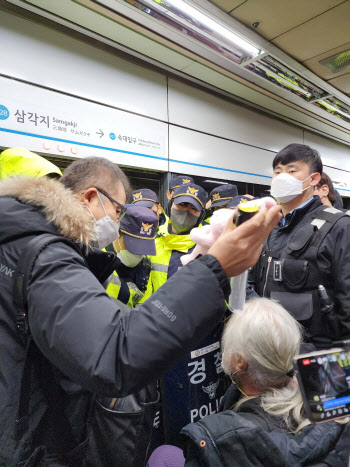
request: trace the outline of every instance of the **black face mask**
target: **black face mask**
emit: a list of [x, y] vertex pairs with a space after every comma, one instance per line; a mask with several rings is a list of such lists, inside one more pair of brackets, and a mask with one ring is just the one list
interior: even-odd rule
[[192, 214], [187, 210], [178, 210], [174, 208], [171, 208], [171, 215], [170, 217], [171, 223], [176, 230], [180, 233], [188, 232], [190, 230], [196, 225], [198, 221], [198, 217], [197, 217]]

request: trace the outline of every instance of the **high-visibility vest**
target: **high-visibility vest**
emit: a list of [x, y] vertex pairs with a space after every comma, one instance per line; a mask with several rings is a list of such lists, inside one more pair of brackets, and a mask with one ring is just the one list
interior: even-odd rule
[[175, 250], [187, 255], [189, 249], [195, 246], [195, 242], [191, 238], [189, 234], [184, 235], [178, 234], [170, 234], [168, 231], [168, 224], [163, 224], [159, 229], [155, 240], [156, 246], [156, 256], [149, 256], [148, 258], [151, 263], [151, 277], [153, 292], [157, 290], [167, 281], [169, 265], [172, 253]]
[[159, 227], [157, 231], [157, 233], [159, 233], [159, 229], [162, 228], [166, 230], [166, 231], [168, 230], [169, 220], [169, 216], [167, 216], [163, 208], [162, 207], [161, 219], [160, 217], [160, 222], [163, 222]]
[[[133, 282], [129, 281], [131, 282], [126, 282], [129, 290], [129, 298], [127, 304], [129, 307], [134, 308], [138, 304], [145, 294], [139, 290], [137, 286]], [[109, 284], [106, 291], [111, 296], [116, 299], [119, 299], [119, 294], [121, 287], [121, 280], [116, 271], [114, 271]]]
[[[168, 230], [169, 221], [169, 217], [167, 216], [162, 207], [163, 220], [163, 224], [158, 228], [157, 232], [157, 236], [155, 240], [156, 246], [157, 248], [157, 237], [161, 236], [163, 234], [160, 232], [167, 232]], [[138, 303], [140, 304], [146, 301], [153, 293], [156, 289], [154, 291], [152, 280], [152, 271], [148, 282], [146, 291], [144, 292], [144, 296], [140, 299]], [[154, 256], [149, 256], [147, 257], [150, 262], [156, 257]], [[166, 279], [166, 277], [164, 281], [165, 283]], [[159, 246], [159, 250], [160, 252], [160, 248]]]

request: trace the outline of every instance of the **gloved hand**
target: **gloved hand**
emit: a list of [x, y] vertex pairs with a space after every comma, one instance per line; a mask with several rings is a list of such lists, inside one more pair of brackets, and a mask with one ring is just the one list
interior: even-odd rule
[[146, 291], [150, 275], [151, 269], [150, 265], [147, 262], [145, 258], [133, 269], [134, 275], [134, 282], [135, 284], [141, 292], [145, 292]]

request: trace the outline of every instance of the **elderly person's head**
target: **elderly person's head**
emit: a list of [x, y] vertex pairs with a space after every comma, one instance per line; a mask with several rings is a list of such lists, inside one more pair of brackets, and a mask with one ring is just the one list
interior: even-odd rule
[[302, 415], [302, 400], [296, 379], [292, 377], [293, 358], [299, 354], [302, 337], [301, 327], [297, 322], [279, 303], [262, 298], [248, 301], [243, 310], [232, 315], [226, 327], [222, 340], [223, 350], [223, 357], [222, 364], [225, 371], [240, 390], [243, 396], [236, 408], [250, 398], [255, 397], [261, 397], [262, 407], [269, 413], [282, 416], [290, 429], [295, 430], [295, 420], [301, 429], [301, 424], [307, 423]]

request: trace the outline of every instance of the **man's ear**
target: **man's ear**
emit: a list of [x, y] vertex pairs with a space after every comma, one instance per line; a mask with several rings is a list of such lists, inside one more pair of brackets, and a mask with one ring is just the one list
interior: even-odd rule
[[311, 180], [310, 185], [315, 187], [319, 183], [321, 178], [321, 174], [317, 172], [316, 172], [311, 175]]
[[170, 200], [171, 198], [171, 193], [168, 189], [166, 192], [167, 199]]
[[98, 197], [96, 188], [92, 187], [91, 187], [78, 194], [80, 195], [78, 196], [80, 200], [81, 201], [88, 205]]

